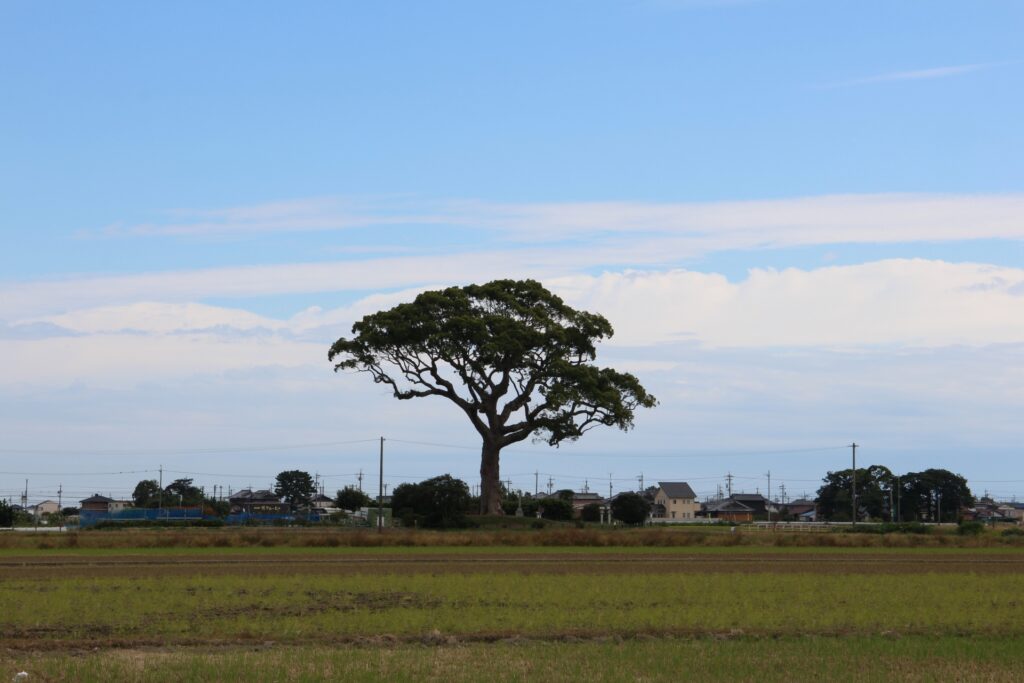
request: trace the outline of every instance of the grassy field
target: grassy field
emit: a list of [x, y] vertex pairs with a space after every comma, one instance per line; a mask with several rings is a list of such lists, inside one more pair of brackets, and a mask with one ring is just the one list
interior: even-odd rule
[[689, 680], [1020, 680], [1024, 667], [1024, 550], [1012, 547], [836, 547], [753, 545], [517, 546], [316, 547], [249, 544], [236, 547], [159, 547], [145, 542], [141, 548], [8, 548], [0, 554], [0, 681], [26, 669], [34, 680], [529, 680], [678, 680], [682, 671]]

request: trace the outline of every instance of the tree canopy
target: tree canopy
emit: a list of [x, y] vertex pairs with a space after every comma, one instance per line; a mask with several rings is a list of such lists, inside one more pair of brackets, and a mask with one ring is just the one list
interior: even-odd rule
[[901, 512], [904, 519], [915, 521], [929, 521], [950, 522], [958, 520], [961, 508], [973, 506], [974, 498], [964, 477], [944, 469], [928, 469], [921, 472], [913, 472], [903, 475], [900, 479]]
[[308, 505], [316, 492], [316, 484], [313, 478], [309, 473], [299, 470], [291, 470], [279, 473], [275, 479], [274, 493], [293, 506], [301, 506]]
[[640, 494], [632, 492], [626, 492], [620, 494], [613, 499], [611, 503], [611, 511], [613, 518], [628, 524], [641, 524], [645, 522], [650, 510], [650, 505], [644, 497]]
[[0, 499], [0, 527], [9, 527], [13, 526], [14, 520], [14, 510], [5, 500]]
[[336, 500], [337, 506], [343, 510], [354, 511], [372, 504], [371, 498], [358, 489], [349, 486], [337, 491]]
[[[890, 521], [957, 521], [961, 508], [972, 506], [975, 500], [963, 477], [943, 469], [933, 469], [896, 475], [884, 466], [874, 465], [856, 471], [857, 481], [858, 520], [875, 519]], [[827, 473], [818, 494], [818, 511], [822, 518], [834, 521], [850, 521], [852, 512], [851, 491], [851, 469]]]
[[[880, 465], [873, 465], [867, 468], [857, 468], [856, 475], [858, 522], [866, 518], [891, 521], [890, 500], [890, 491], [894, 484], [894, 476], [888, 468]], [[826, 473], [822, 486], [818, 491], [818, 513], [825, 519], [833, 521], [852, 521], [852, 492], [851, 469]]]
[[132, 496], [134, 506], [141, 508], [154, 508], [159, 505], [161, 489], [157, 480], [151, 479], [139, 481], [134, 490]]
[[392, 508], [398, 515], [412, 519], [423, 526], [438, 528], [464, 526], [466, 513], [470, 506], [469, 488], [465, 482], [447, 474], [426, 480], [417, 484], [405, 483], [395, 488], [392, 497]]
[[369, 373], [375, 382], [388, 386], [396, 398], [404, 400], [438, 395], [454, 403], [467, 417], [482, 440], [481, 467], [481, 513], [501, 514], [499, 459], [502, 448], [534, 436], [554, 445], [574, 440], [601, 424], [627, 430], [633, 426], [635, 408], [655, 406], [657, 402], [632, 374], [595, 366], [596, 342], [613, 336], [612, 326], [603, 316], [573, 309], [535, 280], [498, 280], [485, 284], [423, 292], [412, 302], [366, 316], [352, 327], [352, 338], [339, 338], [327, 354], [337, 370], [354, 370]]
[[181, 478], [174, 481], [164, 488], [164, 505], [171, 503], [186, 506], [190, 506], [201, 505], [204, 500], [203, 492], [200, 488], [193, 485], [193, 479], [189, 478]]

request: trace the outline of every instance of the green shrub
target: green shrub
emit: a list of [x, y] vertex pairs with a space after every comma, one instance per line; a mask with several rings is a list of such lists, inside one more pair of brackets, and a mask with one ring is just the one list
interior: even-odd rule
[[959, 524], [957, 528], [957, 533], [961, 535], [972, 535], [974, 536], [979, 535], [984, 531], [984, 526], [981, 522], [973, 521], [964, 521]]

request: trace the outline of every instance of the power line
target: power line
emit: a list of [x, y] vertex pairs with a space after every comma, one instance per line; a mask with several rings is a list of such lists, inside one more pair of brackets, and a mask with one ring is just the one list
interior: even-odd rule
[[357, 440], [265, 446], [250, 446], [210, 448], [150, 449], [89, 449], [83, 450], [61, 449], [0, 449], [0, 454], [31, 455], [156, 455], [179, 454], [206, 454], [307, 449], [376, 442], [376, 439], [361, 439]]

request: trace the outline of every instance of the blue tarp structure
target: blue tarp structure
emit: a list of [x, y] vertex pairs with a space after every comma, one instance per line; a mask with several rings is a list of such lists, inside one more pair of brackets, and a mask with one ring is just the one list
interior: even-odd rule
[[213, 519], [214, 517], [204, 516], [202, 509], [198, 507], [176, 507], [172, 508], [129, 508], [116, 512], [81, 510], [79, 514], [79, 528], [87, 528], [103, 521], [119, 522], [150, 521], [186, 522], [207, 519]]
[[311, 513], [307, 515], [303, 513], [291, 514], [272, 514], [250, 513], [241, 513], [228, 515], [222, 519], [226, 524], [233, 525], [244, 525], [248, 524], [257, 525], [275, 525], [286, 524], [294, 522], [309, 522], [313, 523], [320, 522], [322, 518], [318, 513]]
[[222, 518], [215, 515], [205, 515], [200, 507], [178, 507], [174, 508], [130, 508], [115, 512], [106, 512], [83, 510], [79, 513], [79, 528], [87, 528], [105, 521], [123, 523], [142, 521], [177, 523], [185, 524], [202, 520], [221, 521], [229, 525], [282, 525], [297, 522], [321, 522], [321, 516], [315, 513], [303, 514], [276, 513], [272, 514], [244, 513], [232, 514]]

